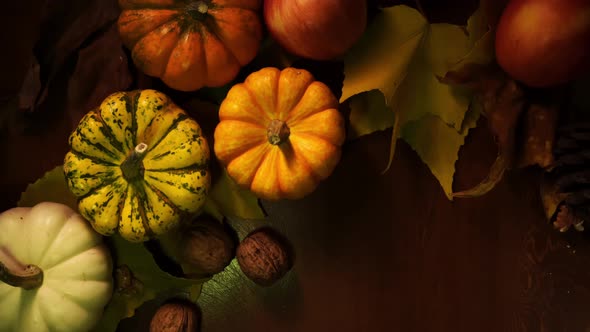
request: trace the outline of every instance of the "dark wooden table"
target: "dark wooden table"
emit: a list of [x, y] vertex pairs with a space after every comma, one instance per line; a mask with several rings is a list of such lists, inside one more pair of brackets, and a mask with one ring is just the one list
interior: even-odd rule
[[[373, 134], [346, 144], [341, 162], [331, 177], [312, 194], [303, 200], [264, 204], [271, 223], [291, 240], [297, 254], [295, 268], [281, 282], [270, 288], [260, 288], [247, 281], [233, 264], [225, 273], [206, 283], [199, 301], [204, 315], [203, 332], [230, 331], [340, 331], [361, 332], [398, 331], [409, 332], [478, 331], [487, 332], [516, 331], [581, 332], [590, 331], [590, 251], [587, 235], [573, 232], [559, 234], [545, 219], [537, 188], [540, 171], [532, 169], [511, 171], [493, 191], [481, 198], [449, 201], [428, 169], [405, 143], [400, 141], [393, 165], [385, 175], [380, 174], [386, 164], [390, 130]], [[3, 211], [13, 206], [26, 185], [60, 163], [66, 151], [70, 124], [60, 119], [58, 109], [37, 116], [20, 118], [21, 127], [14, 127], [1, 137], [0, 207]], [[29, 26], [20, 27], [15, 13], [36, 15], [32, 0], [16, 6], [3, 25], [4, 39], [8, 31], [23, 36], [18, 42], [4, 43], [1, 84], [4, 107], [18, 88], [24, 71], [19, 58], [10, 55], [10, 49], [25, 49], [33, 44], [37, 31]], [[496, 148], [483, 119], [469, 137], [457, 164], [456, 189], [464, 189], [482, 180], [495, 156]], [[155, 303], [147, 303], [134, 318], [121, 322], [122, 331], [143, 331]], [[256, 226], [235, 220], [232, 226], [242, 233]], [[55, 106], [59, 104], [59, 92], [52, 91]], [[5, 24], [15, 24], [9, 31]]]

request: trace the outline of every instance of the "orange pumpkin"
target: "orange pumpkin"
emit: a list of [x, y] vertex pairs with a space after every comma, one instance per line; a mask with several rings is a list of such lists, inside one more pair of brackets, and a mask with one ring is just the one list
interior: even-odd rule
[[205, 86], [214, 87], [225, 85], [235, 78], [241, 67], [248, 63], [257, 55], [262, 39], [262, 26], [260, 16], [262, 0], [118, 0], [122, 11], [118, 20], [118, 29], [124, 45], [131, 50], [134, 64], [147, 75], [161, 78], [163, 82], [172, 88], [183, 91], [193, 91]]
[[282, 71], [276, 68], [264, 68], [249, 75], [244, 82], [233, 86], [220, 106], [219, 115], [220, 120], [214, 132], [214, 152], [221, 164], [226, 167], [228, 175], [239, 185], [250, 190], [260, 198], [269, 200], [288, 199], [300, 199], [315, 190], [320, 181], [328, 177], [333, 171], [340, 159], [342, 145], [345, 139], [344, 120], [338, 109], [339, 103], [329, 88], [324, 84], [315, 80], [311, 73], [303, 69], [287, 68]]

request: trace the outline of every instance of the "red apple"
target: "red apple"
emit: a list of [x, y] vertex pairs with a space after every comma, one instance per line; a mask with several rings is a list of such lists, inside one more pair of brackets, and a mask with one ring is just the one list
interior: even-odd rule
[[511, 0], [504, 10], [497, 27], [495, 45], [497, 61], [504, 71], [515, 79], [531, 87], [546, 87], [562, 84], [577, 78], [590, 70], [590, 0]]
[[273, 39], [286, 50], [295, 55], [316, 60], [326, 60], [333, 59], [342, 55], [358, 40], [366, 28], [367, 18], [367, 0], [264, 0], [264, 17], [266, 25]]

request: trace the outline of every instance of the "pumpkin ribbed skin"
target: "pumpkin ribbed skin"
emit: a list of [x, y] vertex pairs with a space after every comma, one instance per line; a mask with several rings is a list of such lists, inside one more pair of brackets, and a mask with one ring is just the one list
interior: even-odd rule
[[241, 67], [250, 62], [257, 55], [262, 39], [262, 26], [260, 14], [262, 0], [118, 0], [122, 11], [118, 20], [118, 28], [123, 42], [132, 52], [132, 57], [136, 66], [147, 75], [158, 77], [169, 86], [175, 89], [185, 91], [193, 91], [205, 86], [215, 87], [225, 85], [235, 78]]
[[232, 87], [220, 107], [219, 114], [220, 121], [215, 130], [214, 137], [214, 151], [217, 158], [226, 168], [229, 175], [240, 186], [248, 189], [261, 198], [271, 200], [301, 198], [315, 190], [320, 181], [328, 177], [340, 160], [341, 146], [345, 139], [344, 119], [338, 110], [339, 103], [328, 87], [315, 79], [309, 71], [293, 68], [280, 69], [268, 67], [250, 74], [245, 81]]
[[43, 269], [43, 283], [37, 288], [27, 290], [0, 282], [0, 332], [85, 332], [91, 330], [101, 318], [105, 307], [111, 298], [113, 289], [113, 266], [109, 249], [104, 245], [102, 237], [94, 231], [80, 215], [66, 205], [50, 202], [43, 202], [31, 207], [18, 207], [0, 213], [0, 247], [7, 248], [14, 257], [23, 264], [33, 264]]
[[[133, 242], [141, 242], [165, 233], [175, 227], [185, 218], [189, 218], [199, 213], [205, 202], [211, 181], [208, 166], [210, 151], [206, 140], [202, 135], [200, 125], [163, 94], [153, 90], [114, 93], [105, 99], [99, 107], [86, 114], [69, 138], [71, 150], [65, 155], [64, 172], [70, 189], [79, 199], [79, 211], [93, 226], [96, 231], [107, 236], [119, 232], [123, 238]], [[133, 157], [144, 143], [147, 148], [140, 159]]]

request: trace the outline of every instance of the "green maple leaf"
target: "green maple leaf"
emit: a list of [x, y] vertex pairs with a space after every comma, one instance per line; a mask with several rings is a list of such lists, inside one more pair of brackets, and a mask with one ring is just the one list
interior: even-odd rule
[[220, 175], [211, 188], [205, 210], [220, 221], [222, 216], [231, 217], [237, 217], [243, 219], [263, 219], [266, 215], [262, 209], [258, 198], [251, 192], [238, 186], [229, 176], [225, 170], [222, 170]]
[[446, 124], [437, 117], [432, 115], [428, 115], [419, 120], [408, 123], [404, 126], [400, 133], [402, 138], [413, 147], [424, 163], [428, 165], [432, 173], [437, 179], [448, 198], [452, 200], [453, 189], [452, 189], [455, 167], [455, 163], [458, 158], [458, 153], [469, 130], [475, 127], [480, 114], [476, 107], [469, 109], [465, 116], [461, 130], [458, 131]]
[[60, 165], [47, 172], [33, 183], [28, 185], [25, 191], [21, 195], [17, 204], [18, 206], [27, 207], [31, 207], [43, 201], [57, 202], [68, 206], [76, 211], [78, 210], [77, 203], [77, 199], [71, 192], [68, 187], [64, 174], [63, 167]]
[[118, 324], [122, 319], [134, 316], [136, 309], [146, 302], [156, 298], [165, 298], [183, 296], [196, 303], [200, 293], [202, 284], [209, 279], [188, 279], [175, 277], [165, 272], [158, 267], [151, 254], [142, 244], [131, 243], [118, 236], [108, 237], [108, 242], [114, 250], [114, 258], [118, 268], [130, 271], [135, 283], [126, 288], [125, 287], [115, 291], [111, 300], [105, 309], [102, 319], [93, 331], [98, 332], [116, 331]]
[[[283, 277], [270, 287], [262, 287], [256, 284], [243, 273], [235, 257], [228, 266], [222, 271], [203, 284], [201, 293], [197, 302], [202, 310], [203, 317], [208, 317], [203, 320], [202, 331], [214, 330], [219, 331], [239, 331], [241, 322], [262, 312], [267, 313], [278, 319], [296, 312], [302, 302], [303, 293], [296, 265]], [[270, 227], [269, 219], [261, 219], [245, 223], [238, 220], [228, 220], [229, 224], [235, 231], [241, 241], [251, 232], [262, 227]], [[276, 230], [288, 236], [287, 230], [279, 223], [272, 226]], [[228, 319], [231, 315], [234, 319]], [[236, 316], [243, 319], [235, 319]]]
[[348, 104], [351, 111], [349, 116], [350, 124], [350, 131], [346, 139], [352, 140], [376, 131], [386, 130], [394, 125], [395, 121], [391, 108], [387, 106], [383, 94], [378, 90], [372, 90], [354, 96], [348, 99]]
[[477, 10], [470, 18], [466, 27], [444, 23], [430, 24], [418, 10], [402, 5], [383, 9], [367, 29], [363, 37], [345, 56], [345, 77], [341, 102], [347, 101], [350, 107], [351, 139], [393, 126], [392, 140], [388, 169], [393, 158], [396, 140], [400, 138], [409, 143], [431, 170], [442, 186], [448, 197], [452, 199], [452, 183], [458, 152], [470, 127], [474, 127], [479, 113], [475, 112], [466, 118], [473, 96], [471, 91], [462, 87], [442, 83], [439, 79], [449, 72], [471, 63], [487, 63], [493, 60], [493, 35], [481, 10]]
[[[401, 5], [384, 9], [367, 29], [363, 37], [355, 47], [348, 52], [345, 58], [345, 78], [341, 101], [362, 92], [378, 89], [384, 94], [386, 104], [402, 111], [401, 121], [408, 122], [417, 120], [427, 114], [433, 114], [459, 129], [471, 98], [470, 94], [456, 87], [440, 83], [437, 77], [442, 76], [470, 53], [475, 43], [463, 27], [449, 24], [429, 24], [417, 10]], [[472, 24], [468, 26], [479, 26]]]
[[[142, 244], [128, 242], [119, 236], [105, 237], [105, 242], [110, 246], [115, 266], [117, 271], [127, 271], [131, 273], [133, 281], [129, 287], [123, 287], [119, 284], [110, 301], [106, 307], [102, 318], [93, 331], [100, 332], [114, 332], [122, 319], [133, 316], [136, 309], [146, 302], [157, 297], [168, 297], [182, 295], [196, 302], [200, 292], [201, 286], [207, 279], [188, 279], [175, 277], [160, 269], [149, 250]], [[21, 196], [17, 206], [33, 206], [44, 201], [50, 201], [65, 204], [77, 211], [76, 197], [70, 192], [65, 179], [62, 166], [58, 166], [48, 172], [41, 178], [27, 187], [26, 191]]]

